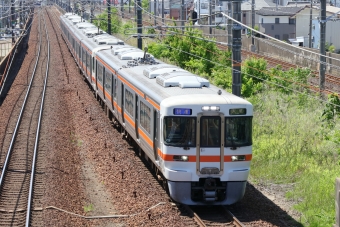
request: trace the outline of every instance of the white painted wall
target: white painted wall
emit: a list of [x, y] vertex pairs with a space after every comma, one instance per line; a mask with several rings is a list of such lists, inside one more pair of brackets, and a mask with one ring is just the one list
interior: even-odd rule
[[262, 17], [263, 19], [263, 23], [266, 24], [271, 23], [269, 24], [274, 24], [275, 22], [275, 18], [280, 18], [280, 24], [283, 23], [287, 23], [288, 25], [289, 21], [289, 17], [287, 16], [265, 16], [259, 15], [259, 19], [258, 23], [262, 24]]

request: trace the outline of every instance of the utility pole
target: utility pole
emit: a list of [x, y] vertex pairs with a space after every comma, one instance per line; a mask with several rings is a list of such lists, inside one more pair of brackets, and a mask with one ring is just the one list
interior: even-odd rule
[[108, 30], [107, 32], [110, 36], [111, 34], [111, 5], [110, 1], [112, 0], [107, 0], [108, 14]]
[[164, 25], [164, 0], [162, 0], [162, 22]]
[[154, 0], [154, 25], [156, 26], [157, 23], [156, 18], [156, 0]]
[[[93, 21], [94, 13], [94, 9], [92, 5], [91, 4], [90, 14], [91, 12], [90, 19], [90, 23], [94, 22]], [[91, 1], [91, 3], [92, 3], [92, 2]]]
[[212, 0], [210, 0], [209, 3], [209, 15], [208, 19], [209, 29], [209, 33], [211, 36], [212, 32], [212, 26], [211, 28], [212, 22], [212, 5], [211, 4]]
[[121, 0], [121, 10], [122, 18], [124, 18], [124, 4], [123, 0]]
[[181, 27], [183, 33], [184, 31], [184, 20], [183, 16], [184, 8], [183, 10], [184, 6], [184, 0], [181, 0], [181, 8], [180, 13]]
[[[232, 44], [232, 70], [233, 68], [232, 77], [232, 93], [237, 96], [241, 97], [241, 88], [242, 84], [241, 73], [241, 48], [242, 44], [241, 39], [241, 32], [242, 28], [240, 24], [236, 22], [233, 23], [232, 32], [233, 41]], [[232, 3], [232, 9], [233, 19], [239, 22], [241, 22], [241, 4], [242, 0], [233, 0]]]
[[138, 0], [136, 1], [137, 5], [137, 33], [139, 34], [137, 40], [137, 47], [142, 50], [142, 36], [141, 38], [142, 32], [142, 13], [141, 4], [141, 0]]
[[14, 8], [15, 1], [13, 0], [11, 0], [11, 20], [12, 34], [11, 32], [12, 36], [12, 44], [14, 44], [15, 43], [14, 34], [15, 18], [15, 6]]
[[312, 0], [310, 0], [310, 12], [309, 27], [309, 48], [312, 48], [312, 10], [313, 12], [312, 7]]
[[19, 15], [20, 15], [19, 19], [20, 17], [20, 21], [19, 24], [20, 22], [20, 27], [21, 29], [21, 24], [23, 24], [23, 7], [22, 0], [20, 0], [19, 7], [20, 11]]
[[201, 13], [200, 8], [201, 10], [201, 4], [200, 0], [198, 0], [198, 10], [197, 14], [198, 12], [197, 20], [197, 24], [201, 24]]
[[325, 57], [325, 43], [326, 23], [326, 0], [321, 0], [320, 3], [321, 7], [320, 14], [320, 58], [319, 77], [319, 85], [320, 91], [324, 91], [325, 75], [326, 66]]
[[[253, 30], [255, 26], [254, 27], [255, 21], [255, 0], [252, 0], [251, 7], [252, 19], [251, 26], [252, 24], [252, 28]], [[254, 42], [254, 33], [252, 29], [251, 31], [252, 44], [253, 46], [255, 45]]]
[[[232, 23], [233, 23], [231, 19], [228, 18], [227, 23], [227, 29], [228, 35], [227, 34], [228, 41], [227, 39], [228, 43], [228, 47], [230, 51], [232, 48]], [[231, 1], [228, 1], [227, 5], [228, 9], [228, 16], [231, 17], [232, 17], [232, 5]]]

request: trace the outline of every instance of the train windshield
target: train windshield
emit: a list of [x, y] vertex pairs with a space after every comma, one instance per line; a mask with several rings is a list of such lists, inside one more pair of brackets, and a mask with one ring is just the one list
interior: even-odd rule
[[252, 117], [228, 117], [226, 118], [225, 129], [225, 147], [235, 147], [248, 146], [252, 145]]
[[220, 147], [221, 145], [221, 118], [218, 116], [203, 116], [205, 117], [201, 117], [200, 138], [200, 143], [201, 147]]
[[164, 144], [169, 146], [182, 147], [191, 147], [196, 146], [196, 118], [192, 117], [167, 117], [165, 118], [164, 119], [164, 131], [163, 129]]

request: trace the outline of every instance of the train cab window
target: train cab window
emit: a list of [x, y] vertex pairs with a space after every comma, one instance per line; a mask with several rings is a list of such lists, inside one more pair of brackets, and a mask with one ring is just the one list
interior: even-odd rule
[[201, 147], [220, 147], [221, 145], [221, 118], [218, 116], [210, 116], [208, 117], [201, 117], [200, 134], [200, 143]]
[[227, 117], [225, 121], [225, 147], [237, 147], [248, 146], [252, 145], [252, 117]]
[[164, 144], [169, 146], [180, 147], [192, 147], [196, 146], [196, 118], [192, 117], [165, 117], [163, 123], [163, 136]]

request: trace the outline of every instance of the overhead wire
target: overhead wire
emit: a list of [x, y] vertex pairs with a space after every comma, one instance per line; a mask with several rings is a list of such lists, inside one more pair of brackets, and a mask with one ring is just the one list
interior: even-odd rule
[[[291, 88], [286, 87], [280, 84], [275, 83], [271, 81], [251, 75], [246, 73], [249, 76], [263, 81], [263, 82], [287, 89], [295, 92], [302, 93], [301, 91]], [[204, 58], [200, 56], [195, 55], [179, 49], [167, 45], [165, 45], [169, 47], [193, 56], [209, 61], [213, 63], [227, 68], [231, 68], [231, 67], [223, 65], [219, 63]], [[273, 76], [276, 78], [280, 80], [285, 80], [305, 88], [312, 92], [317, 92], [314, 90], [309, 90], [307, 85], [302, 84], [295, 81], [291, 81], [281, 77]], [[157, 16], [150, 13], [148, 11], [141, 7], [144, 13], [144, 15], [146, 15], [154, 19], [164, 19], [161, 17], [157, 17]], [[235, 22], [236, 22], [249, 29], [251, 29], [251, 28], [237, 21], [223, 13], [221, 13], [225, 16]], [[268, 38], [273, 39], [272, 37], [266, 35], [255, 30], [253, 30], [257, 33], [262, 34]], [[177, 31], [177, 35], [185, 36], [189, 36], [187, 35]], [[194, 37], [195, 36], [190, 36], [190, 37], [198, 39], [207, 40], [209, 39]], [[225, 43], [213, 41], [221, 45], [225, 45]], [[154, 29], [159, 29], [159, 26], [155, 26]], [[176, 32], [172, 31], [169, 31], [173, 34], [176, 34]], [[326, 101], [320, 98], [319, 100], [329, 103]], [[288, 44], [286, 45], [293, 46], [286, 43], [281, 41], [284, 44]], [[273, 44], [274, 46], [279, 47], [282, 49], [280, 46]], [[307, 95], [312, 97], [315, 98], [315, 96], [312, 96], [308, 94]], [[255, 70], [262, 71], [257, 69], [253, 68], [253, 70]], [[326, 91], [317, 91], [323, 93]], [[301, 49], [305, 51], [305, 49], [299, 48], [296, 49]], [[121, 13], [118, 9], [117, 13]], [[161, 21], [160, 22], [162, 24], [166, 24]], [[289, 52], [291, 50], [285, 49]], [[310, 51], [313, 54], [317, 54], [315, 53]], [[258, 38], [256, 37], [254, 36], [254, 38]], [[311, 59], [309, 60], [313, 60], [315, 59]], [[232, 62], [232, 59], [228, 59], [231, 60]], [[313, 86], [316, 88], [318, 87]], [[118, 8], [120, 7], [115, 7]], [[276, 40], [279, 41], [281, 40]], [[305, 57], [307, 56], [302, 56]], [[340, 59], [335, 59], [338, 60]], [[264, 72], [267, 73], [269, 72]]]

